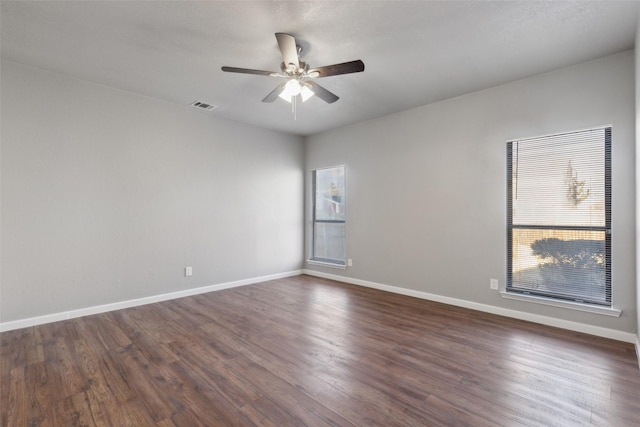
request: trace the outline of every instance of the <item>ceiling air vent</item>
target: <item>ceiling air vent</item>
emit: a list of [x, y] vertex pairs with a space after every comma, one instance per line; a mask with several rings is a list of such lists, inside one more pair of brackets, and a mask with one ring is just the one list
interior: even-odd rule
[[216, 108], [216, 106], [208, 104], [203, 102], [197, 101], [194, 102], [190, 104], [190, 105], [197, 108], [205, 110], [210, 111]]

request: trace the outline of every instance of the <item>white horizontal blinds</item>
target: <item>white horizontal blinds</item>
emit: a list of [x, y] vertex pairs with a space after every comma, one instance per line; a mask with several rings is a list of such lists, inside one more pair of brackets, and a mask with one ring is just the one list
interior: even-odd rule
[[586, 232], [571, 230], [547, 230], [518, 228], [513, 230], [512, 243], [514, 248], [511, 283], [511, 289], [526, 293], [548, 296], [582, 302], [607, 305], [610, 301], [610, 282], [607, 278], [607, 268], [608, 262], [606, 232]]
[[596, 304], [611, 305], [610, 232], [610, 157], [611, 127], [589, 130], [515, 141], [508, 143], [509, 172], [508, 241], [508, 290]]
[[605, 226], [605, 161], [604, 128], [586, 131], [549, 136], [521, 141], [513, 141], [512, 146], [514, 163], [513, 168], [513, 223], [530, 225]]
[[344, 196], [345, 192], [344, 185], [345, 181], [344, 176], [344, 167], [333, 167], [331, 168], [319, 169], [315, 171], [315, 190], [315, 220], [332, 220], [345, 221]]

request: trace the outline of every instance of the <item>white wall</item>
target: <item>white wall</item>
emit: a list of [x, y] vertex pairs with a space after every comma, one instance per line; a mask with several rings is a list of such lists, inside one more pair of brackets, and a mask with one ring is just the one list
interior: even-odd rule
[[[10, 321], [300, 269], [303, 246], [303, 146], [301, 138], [216, 119], [215, 114], [178, 106], [3, 60], [2, 67], [2, 140], [1, 173], [2, 195], [1, 223], [2, 235], [0, 305], [0, 322]], [[184, 266], [193, 266], [193, 277], [184, 278]]]
[[[347, 256], [353, 259], [354, 266], [344, 271], [307, 265], [310, 270], [467, 301], [631, 333], [636, 330], [635, 256], [634, 99], [633, 52], [620, 54], [366, 122], [309, 137], [306, 144], [306, 168], [310, 169], [341, 164], [347, 165]], [[624, 312], [618, 318], [504, 299], [497, 292], [489, 290], [489, 278], [498, 278], [502, 287], [506, 278], [506, 140], [593, 127], [607, 124], [613, 124], [613, 225], [613, 303]], [[307, 247], [311, 227], [307, 224]]]

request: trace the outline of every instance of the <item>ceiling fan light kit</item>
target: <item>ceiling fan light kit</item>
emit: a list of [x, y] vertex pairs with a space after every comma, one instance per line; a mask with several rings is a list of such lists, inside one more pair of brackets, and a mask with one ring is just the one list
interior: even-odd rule
[[259, 75], [263, 76], [285, 78], [285, 82], [280, 84], [261, 101], [264, 102], [274, 102], [278, 97], [292, 104], [292, 109], [295, 117], [297, 100], [299, 97], [304, 103], [314, 95], [328, 103], [335, 103], [339, 97], [313, 81], [313, 79], [344, 74], [356, 73], [364, 71], [364, 62], [358, 60], [310, 69], [308, 64], [299, 58], [302, 48], [296, 44], [294, 36], [284, 33], [275, 33], [276, 38], [283, 60], [280, 67], [282, 72], [276, 72], [242, 68], [223, 66], [221, 71], [228, 72]]
[[290, 103], [292, 102], [292, 98], [300, 95], [303, 102], [305, 102], [314, 95], [314, 92], [310, 89], [308, 85], [296, 79], [291, 79], [285, 84], [284, 88], [278, 96], [284, 100]]

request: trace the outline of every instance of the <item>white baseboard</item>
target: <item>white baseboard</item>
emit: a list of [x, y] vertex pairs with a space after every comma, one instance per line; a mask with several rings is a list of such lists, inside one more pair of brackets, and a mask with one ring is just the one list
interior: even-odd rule
[[388, 285], [311, 270], [305, 269], [206, 286], [202, 287], [135, 299], [35, 317], [0, 323], [0, 332], [14, 330], [64, 320], [159, 302], [205, 293], [253, 284], [261, 282], [305, 274], [409, 296], [471, 309], [574, 331], [631, 343], [635, 344], [636, 352], [640, 367], [640, 337], [634, 334], [560, 319], [502, 308], [485, 304]]
[[295, 276], [302, 274], [302, 269], [288, 272], [246, 279], [185, 290], [130, 300], [96, 306], [62, 312], [41, 316], [0, 323], [0, 332], [8, 331], [28, 327], [100, 313], [165, 301], [210, 292], [253, 284], [266, 281]]
[[616, 340], [636, 344], [636, 352], [640, 351], [638, 339], [635, 334], [581, 323], [554, 318], [546, 316], [512, 310], [485, 304], [408, 289], [347, 277], [312, 270], [304, 269], [303, 274], [319, 277], [400, 294], [475, 310], [541, 324]]

